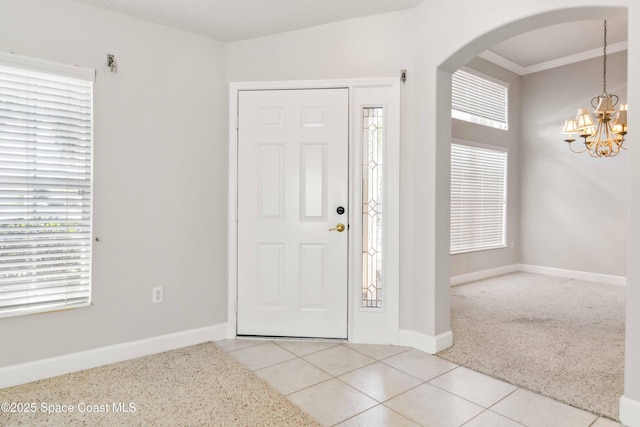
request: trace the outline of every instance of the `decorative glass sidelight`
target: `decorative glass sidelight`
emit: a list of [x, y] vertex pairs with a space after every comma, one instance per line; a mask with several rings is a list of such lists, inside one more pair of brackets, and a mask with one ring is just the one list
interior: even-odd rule
[[362, 255], [363, 278], [361, 307], [382, 308], [383, 270], [383, 198], [384, 194], [383, 183], [384, 128], [384, 107], [363, 107], [362, 152]]

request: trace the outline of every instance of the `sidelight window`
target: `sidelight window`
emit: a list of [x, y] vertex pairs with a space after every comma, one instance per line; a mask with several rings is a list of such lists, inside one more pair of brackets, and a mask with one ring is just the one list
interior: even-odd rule
[[363, 110], [362, 149], [362, 213], [363, 229], [362, 254], [363, 260], [362, 307], [382, 308], [383, 278], [383, 232], [384, 210], [384, 111], [383, 107], [367, 107]]

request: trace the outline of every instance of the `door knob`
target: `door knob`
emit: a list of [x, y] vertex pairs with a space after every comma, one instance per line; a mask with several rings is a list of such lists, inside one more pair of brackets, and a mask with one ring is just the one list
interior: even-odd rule
[[343, 232], [345, 229], [345, 225], [341, 223], [338, 223], [335, 228], [330, 228], [329, 231], [334, 231]]

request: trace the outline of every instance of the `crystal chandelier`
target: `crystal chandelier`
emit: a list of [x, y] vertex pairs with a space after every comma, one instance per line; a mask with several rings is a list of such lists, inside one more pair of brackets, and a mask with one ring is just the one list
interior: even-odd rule
[[[577, 115], [575, 119], [566, 120], [562, 133], [567, 135], [567, 142], [571, 151], [577, 153], [587, 152], [593, 157], [611, 157], [617, 155], [621, 149], [627, 149], [623, 145], [625, 141], [624, 137], [627, 133], [627, 104], [621, 104], [619, 109], [616, 113], [615, 107], [618, 103], [620, 97], [608, 93], [606, 89], [607, 33], [607, 23], [605, 19], [604, 24], [603, 73], [603, 93], [591, 99], [591, 105], [595, 110], [593, 116], [596, 120], [595, 124], [591, 118], [588, 108], [578, 109]], [[576, 134], [583, 138], [585, 148], [576, 150], [573, 146]]]

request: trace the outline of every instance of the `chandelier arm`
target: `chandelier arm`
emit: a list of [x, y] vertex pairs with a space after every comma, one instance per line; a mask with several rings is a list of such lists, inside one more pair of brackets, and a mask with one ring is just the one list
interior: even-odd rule
[[[582, 149], [584, 150], [575, 150], [571, 147], [573, 147], [573, 142], [572, 142], [568, 144], [569, 147], [571, 152], [579, 154], [584, 152], [588, 150], [588, 148]], [[586, 148], [586, 143], [585, 146]]]
[[[611, 143], [611, 150], [616, 152], [615, 153], [614, 155], [619, 153], [618, 152], [620, 151], [620, 147], [621, 147], [624, 140], [623, 136], [618, 133], [612, 128], [609, 125], [605, 128], [607, 128], [608, 140], [610, 139]], [[620, 137], [620, 140], [617, 138]], [[609, 136], [610, 133], [610, 138]]]
[[619, 146], [616, 140], [613, 140], [610, 153], [608, 157], [612, 157], [616, 155], [620, 152], [620, 144]]
[[617, 155], [620, 151], [620, 146], [616, 144], [615, 144], [613, 149], [612, 147], [612, 155], [611, 153], [610, 157]]

